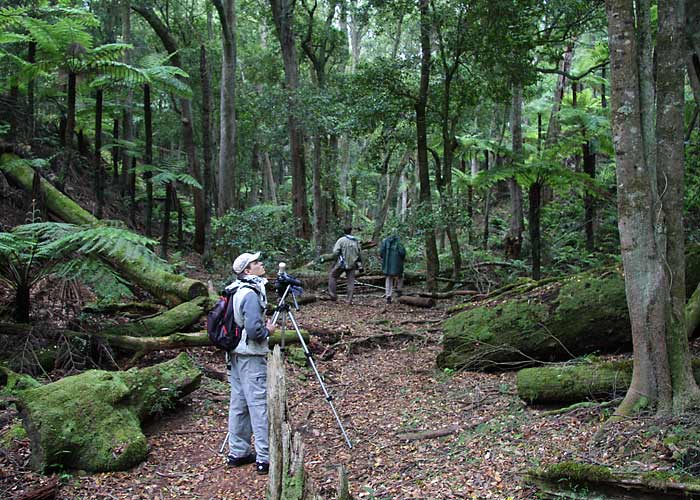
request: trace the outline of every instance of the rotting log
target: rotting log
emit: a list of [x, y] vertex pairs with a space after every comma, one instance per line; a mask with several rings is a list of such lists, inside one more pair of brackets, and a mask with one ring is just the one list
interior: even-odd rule
[[198, 322], [201, 317], [206, 314], [212, 304], [209, 296], [201, 296], [185, 302], [159, 314], [105, 328], [96, 335], [107, 337], [112, 337], [122, 335], [136, 337], [160, 337], [184, 330]]
[[56, 498], [61, 484], [59, 481], [58, 477], [54, 477], [38, 487], [35, 487], [11, 498], [10, 500], [52, 500]]
[[184, 352], [172, 360], [150, 367], [120, 372], [92, 370], [39, 387], [18, 392], [17, 407], [30, 439], [32, 467], [41, 471], [57, 468], [80, 469], [90, 471], [110, 471], [125, 470], [145, 460], [148, 450], [147, 440], [140, 427], [143, 421], [173, 409], [177, 400], [199, 387], [201, 373]]
[[604, 466], [579, 463], [569, 461], [531, 470], [526, 473], [527, 481], [537, 486], [544, 498], [558, 498], [600, 500], [660, 500], [680, 498], [687, 499], [700, 499], [700, 479], [686, 474], [660, 471], [639, 472], [624, 470], [617, 470]]
[[[518, 371], [516, 381], [518, 394], [521, 399], [530, 404], [574, 403], [582, 401], [603, 399], [607, 400], [624, 395], [629, 387], [632, 374], [632, 360], [592, 363], [566, 364], [555, 366], [528, 368]], [[700, 383], [700, 360], [693, 360], [693, 369], [696, 380]]]
[[[101, 332], [90, 334], [82, 332], [64, 331], [65, 336], [82, 338], [92, 335], [101, 338], [113, 347], [143, 355], [154, 351], [166, 349], [184, 349], [195, 347], [212, 346], [211, 342], [206, 331], [190, 332], [177, 332], [166, 336], [154, 337], [140, 337], [124, 335], [112, 335]], [[299, 343], [298, 337], [295, 330], [285, 330], [285, 344], [294, 344]], [[281, 342], [281, 332], [279, 328], [269, 339], [269, 344], [271, 348]], [[309, 333], [305, 330], [299, 330], [306, 343], [309, 341]]]
[[[142, 265], [130, 259], [124, 249], [124, 255], [117, 257], [110, 257], [104, 256], [104, 260], [108, 262], [124, 277], [145, 289], [153, 295], [171, 304], [175, 304], [208, 294], [207, 287], [203, 282], [172, 273], [165, 270]], [[42, 178], [40, 182], [41, 190], [45, 198], [48, 210], [57, 218], [65, 222], [75, 224], [97, 224], [99, 220], [57, 189], [49, 182]], [[0, 169], [11, 182], [31, 192], [35, 172], [33, 168], [13, 154], [2, 154], [0, 158]]]
[[[437, 366], [442, 368], [485, 370], [514, 369], [546, 362], [572, 359], [578, 356], [596, 352], [607, 353], [631, 350], [630, 325], [623, 278], [620, 268], [605, 268], [555, 280], [520, 284], [517, 295], [502, 296], [468, 305], [467, 309], [452, 316], [443, 323], [444, 332], [443, 351], [437, 356]], [[696, 288], [700, 279], [700, 266], [695, 265], [700, 258], [699, 246], [692, 246], [687, 254], [686, 284], [691, 291]]]

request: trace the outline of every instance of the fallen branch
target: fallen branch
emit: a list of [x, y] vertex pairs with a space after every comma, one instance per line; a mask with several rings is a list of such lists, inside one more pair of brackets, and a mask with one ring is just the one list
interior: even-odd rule
[[426, 439], [431, 439], [445, 436], [453, 434], [461, 430], [461, 427], [456, 425], [441, 429], [406, 433], [397, 434], [397, 438], [409, 441], [412, 441]]

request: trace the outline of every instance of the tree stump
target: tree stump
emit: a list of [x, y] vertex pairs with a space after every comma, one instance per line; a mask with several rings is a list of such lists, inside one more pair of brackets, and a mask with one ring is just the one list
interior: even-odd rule
[[184, 352], [174, 359], [151, 367], [120, 372], [92, 370], [39, 387], [19, 392], [17, 406], [30, 439], [32, 453], [31, 460], [34, 468], [43, 471], [60, 467], [93, 471], [114, 471], [127, 469], [146, 459], [148, 448], [146, 439], [141, 429], [141, 422], [149, 418], [172, 410], [177, 400], [199, 387], [201, 373]]

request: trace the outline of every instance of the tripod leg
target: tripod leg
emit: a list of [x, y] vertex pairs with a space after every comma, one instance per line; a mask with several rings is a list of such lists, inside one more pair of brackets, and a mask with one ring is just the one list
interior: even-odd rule
[[227, 445], [230, 434], [231, 433], [227, 432], [223, 442], [219, 450], [219, 453], [223, 453], [226, 446]]
[[334, 416], [348, 447], [352, 449], [352, 444], [336, 410], [332, 401], [332, 397], [327, 390], [322, 378], [314, 362], [313, 356], [304, 340], [293, 315], [290, 310], [289, 317], [299, 339], [308, 362], [314, 372]]

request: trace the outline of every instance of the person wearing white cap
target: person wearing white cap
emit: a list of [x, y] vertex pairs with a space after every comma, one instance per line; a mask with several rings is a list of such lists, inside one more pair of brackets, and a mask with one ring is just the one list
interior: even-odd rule
[[[233, 300], [234, 319], [237, 325], [242, 328], [242, 335], [238, 345], [230, 355], [229, 381], [231, 385], [231, 394], [229, 412], [229, 452], [227, 463], [231, 466], [240, 466], [255, 462], [257, 474], [267, 474], [269, 469], [268, 418], [267, 413], [267, 370], [268, 338], [275, 330], [275, 325], [270, 321], [264, 322], [264, 313], [267, 303], [265, 269], [258, 253], [242, 253], [234, 260], [233, 269], [238, 278], [235, 282], [226, 287], [227, 292], [234, 293]], [[255, 440], [255, 452], [251, 447], [251, 438], [254, 434]]]

